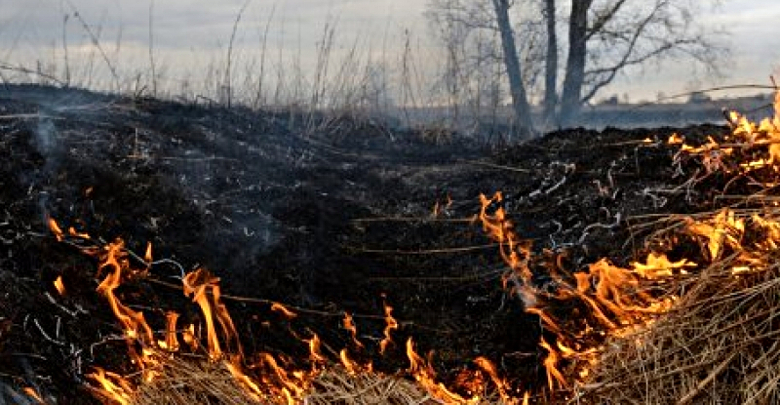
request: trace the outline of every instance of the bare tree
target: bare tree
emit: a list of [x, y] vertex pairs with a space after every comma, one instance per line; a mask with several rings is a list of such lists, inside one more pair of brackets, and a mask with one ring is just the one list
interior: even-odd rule
[[[485, 7], [486, 0], [429, 0], [429, 15], [445, 15], [452, 21], [468, 26], [472, 30], [498, 30], [502, 53], [501, 58], [512, 97], [516, 122], [531, 123], [524, 111], [529, 99], [540, 93], [535, 77], [527, 76], [538, 74], [534, 67], [544, 65], [542, 113], [545, 122], [568, 126], [576, 123], [582, 105], [588, 103], [602, 89], [612, 83], [619, 74], [632, 74], [651, 63], [659, 63], [671, 59], [687, 58], [702, 66], [709, 72], [718, 73], [718, 63], [729, 51], [718, 42], [712, 31], [697, 23], [695, 18], [705, 3], [693, 0], [557, 0], [491, 0], [493, 7]], [[568, 30], [565, 66], [559, 66], [558, 21], [563, 22]], [[546, 32], [546, 39], [543, 53], [528, 48], [537, 45]], [[558, 98], [558, 74], [563, 72], [563, 81]], [[544, 17], [542, 23], [537, 22], [539, 13]], [[516, 42], [525, 45], [517, 49]]]
[[695, 62], [714, 74], [720, 74], [721, 61], [729, 54], [728, 48], [718, 42], [718, 33], [696, 23], [695, 17], [701, 12], [702, 2], [690, 0], [655, 0], [638, 3], [623, 1], [615, 1], [611, 8], [609, 4], [594, 9], [592, 22], [587, 34], [589, 47], [588, 56], [588, 67], [585, 72], [585, 90], [582, 97], [584, 102], [590, 101], [599, 90], [612, 82], [617, 75], [629, 68], [643, 65], [649, 62], [661, 62], [668, 58], [677, 59], [684, 58]]
[[[538, 37], [538, 22], [516, 22], [516, 15], [509, 15], [510, 10], [515, 14], [521, 7], [513, 6], [511, 0], [476, 1], [472, 0], [429, 0], [427, 15], [444, 52], [441, 82], [448, 91], [448, 99], [452, 100], [452, 80], [457, 79], [460, 101], [466, 103], [470, 109], [463, 114], [464, 118], [473, 119], [477, 127], [481, 126], [484, 118], [494, 122], [499, 115], [501, 105], [507, 101], [502, 95], [508, 94], [512, 102], [514, 119], [513, 132], [523, 136], [529, 135], [533, 127], [531, 109], [528, 100], [535, 97], [522, 89], [536, 89], [535, 82], [542, 72], [540, 68], [544, 59], [543, 48]], [[519, 47], [502, 39], [502, 31], [496, 18], [496, 9], [505, 10], [504, 31], [512, 42], [516, 39], [524, 46]], [[515, 84], [510, 86], [502, 82], [511, 80]], [[504, 57], [514, 53], [517, 57], [508, 59]], [[454, 63], [453, 57], [461, 58], [458, 63]], [[508, 76], [509, 71], [520, 73]], [[507, 63], [514, 67], [507, 71]], [[457, 48], [457, 53], [452, 52], [453, 47]], [[453, 65], [458, 66], [457, 70], [452, 69]]]
[[514, 38], [514, 32], [511, 26], [509, 15], [509, 11], [510, 5], [508, 0], [492, 0], [500, 33], [504, 59], [507, 70], [507, 74], [509, 81], [515, 120], [515, 124], [519, 131], [524, 137], [530, 135], [534, 126], [531, 114], [531, 110], [523, 81], [521, 75], [520, 63]]
[[545, 70], [545, 82], [543, 106], [543, 121], [547, 124], [551, 123], [555, 118], [555, 109], [557, 102], [557, 83], [558, 61], [557, 21], [555, 0], [544, 0], [544, 18], [546, 25], [547, 42], [546, 47]]
[[[561, 100], [560, 122], [564, 125], [569, 125], [580, 108], [582, 87], [585, 77], [585, 67], [587, 48], [588, 20], [588, 11], [592, 4], [592, 0], [571, 0], [571, 13], [569, 25], [569, 50], [565, 77], [563, 85]], [[627, 0], [617, 0], [617, 3], [623, 3]]]

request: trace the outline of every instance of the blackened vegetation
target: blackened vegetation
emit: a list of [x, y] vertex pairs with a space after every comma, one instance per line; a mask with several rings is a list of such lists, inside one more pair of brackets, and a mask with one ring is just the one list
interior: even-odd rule
[[[221, 277], [224, 293], [260, 301], [226, 300], [248, 353], [269, 352], [306, 361], [307, 347], [292, 336], [307, 338], [317, 332], [332, 360], [342, 347], [349, 347], [354, 358], [373, 358], [379, 370], [394, 372], [408, 367], [403, 344], [411, 336], [422, 353], [433, 350], [434, 363], [443, 380], [450, 382], [478, 356], [488, 356], [519, 389], [545, 385], [538, 319], [523, 312], [523, 303], [502, 290], [500, 279], [507, 268], [473, 216], [479, 212], [479, 194], [501, 190], [518, 235], [528, 239], [540, 259], [533, 267], [540, 285], [547, 283], [545, 260], [569, 274], [604, 256], [622, 265], [646, 253], [642, 239], [653, 229], [634, 226], [649, 221], [644, 214], [693, 212], [712, 208], [718, 177], [686, 185], [695, 172], [689, 161], [672, 162], [679, 148], [664, 142], [675, 130], [694, 144], [728, 132], [726, 127], [706, 126], [646, 130], [560, 131], [522, 145], [493, 150], [478, 141], [455, 138], [446, 144], [427, 143], [416, 131], [402, 131], [355, 119], [306, 118], [290, 112], [263, 112], [124, 98], [52, 88], [13, 86], [0, 90], [0, 314], [0, 399], [27, 386], [68, 403], [94, 403], [84, 392], [85, 374], [96, 365], [122, 373], [132, 371], [120, 331], [106, 303], [95, 292], [95, 262], [70, 245], [56, 242], [44, 224], [47, 216], [91, 234], [96, 243], [122, 237], [130, 250], [142, 255], [148, 240], [153, 246], [155, 259], [171, 259], [153, 266], [148, 278], [132, 280], [118, 290], [123, 302], [143, 311], [154, 327], [162, 331], [165, 309], [183, 312], [181, 325], [198, 320], [198, 311], [178, 290], [168, 287], [184, 271], [203, 265]], [[387, 302], [401, 325], [385, 357], [376, 352], [385, 327], [383, 303]], [[353, 314], [365, 352], [357, 349], [341, 323], [345, 311]], [[300, 315], [291, 321], [270, 309], [271, 300], [288, 305]], [[54, 290], [53, 281], [61, 274], [67, 290], [63, 298]]]

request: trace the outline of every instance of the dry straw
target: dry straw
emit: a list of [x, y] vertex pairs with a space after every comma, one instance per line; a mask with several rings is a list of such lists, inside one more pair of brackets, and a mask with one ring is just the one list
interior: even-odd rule
[[774, 404], [780, 403], [780, 305], [780, 266], [776, 249], [739, 249], [727, 256], [715, 261], [696, 276], [676, 281], [669, 291], [681, 296], [674, 309], [655, 323], [629, 336], [615, 339], [608, 343], [591, 382], [580, 388], [578, 399], [600, 404]]
[[[270, 399], [266, 402], [259, 402], [248, 395], [221, 362], [212, 363], [204, 359], [174, 358], [161, 367], [160, 374], [152, 383], [142, 384], [134, 396], [132, 405], [181, 405], [210, 404], [231, 405], [284, 403], [283, 398]], [[388, 404], [388, 405], [437, 404], [421, 387], [411, 381], [399, 377], [374, 373], [365, 373], [357, 375], [348, 374], [342, 367], [334, 367], [321, 373], [313, 382], [310, 390], [300, 402], [307, 405], [345, 404], [351, 405]]]
[[161, 366], [160, 373], [151, 383], [141, 384], [133, 398], [132, 405], [181, 405], [208, 404], [235, 405], [258, 404], [237, 382], [222, 362], [211, 363], [203, 359], [195, 359], [173, 358]]

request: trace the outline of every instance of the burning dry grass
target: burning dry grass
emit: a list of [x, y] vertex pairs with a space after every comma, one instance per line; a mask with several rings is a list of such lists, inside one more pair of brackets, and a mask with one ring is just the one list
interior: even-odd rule
[[[134, 395], [130, 405], [146, 405], [241, 404], [275, 404], [279, 401], [270, 398], [266, 401], [260, 401], [248, 395], [246, 390], [241, 386], [222, 362], [212, 362], [206, 359], [187, 358], [174, 358], [159, 367], [159, 376], [151, 383], [141, 384]], [[369, 373], [351, 374], [341, 367], [332, 367], [322, 372], [312, 382], [311, 387], [302, 400], [306, 405], [322, 405], [339, 404], [350, 405], [387, 404], [391, 405], [428, 404], [439, 403], [417, 384], [397, 376]]]
[[431, 404], [436, 403], [427, 392], [418, 385], [406, 380], [397, 377], [371, 373], [364, 373], [357, 375], [351, 375], [339, 368], [332, 368], [322, 373], [313, 383], [313, 388], [306, 398], [306, 403], [314, 405], [339, 404], [359, 405], [364, 404], [395, 404], [399, 405], [414, 404]]
[[136, 405], [216, 404], [234, 405], [258, 403], [238, 383], [222, 362], [210, 362], [205, 360], [174, 358], [160, 365], [158, 377], [151, 383], [141, 384], [133, 397], [131, 404]]
[[758, 127], [737, 115], [733, 116], [740, 154], [766, 147], [766, 155], [759, 158], [736, 160], [738, 166], [725, 161], [737, 149], [729, 149], [710, 140], [710, 145], [695, 149], [708, 171], [739, 172], [763, 188], [739, 204], [754, 208], [724, 209], [716, 213], [699, 215], [697, 221], [687, 216], [654, 236], [669, 241], [693, 241], [699, 244], [700, 254], [696, 261], [704, 265], [695, 274], [669, 279], [663, 290], [677, 301], [672, 309], [657, 321], [628, 335], [608, 341], [592, 377], [582, 393], [597, 403], [648, 404], [780, 404], [780, 342], [777, 338], [780, 334], [780, 265], [778, 249], [780, 241], [780, 225], [776, 199], [778, 148], [780, 137], [780, 93], [777, 94], [774, 120], [766, 119]]
[[[676, 282], [670, 290], [681, 296], [673, 310], [649, 327], [623, 338], [612, 340], [606, 348], [594, 377], [598, 382], [585, 387], [596, 403], [647, 404], [764, 404], [780, 402], [780, 368], [777, 363], [780, 358], [780, 319], [780, 266], [775, 246], [756, 252], [749, 248], [740, 249], [713, 263], [693, 278]], [[755, 216], [748, 223], [748, 230], [770, 223]], [[759, 233], [759, 237], [771, 241], [767, 234]]]

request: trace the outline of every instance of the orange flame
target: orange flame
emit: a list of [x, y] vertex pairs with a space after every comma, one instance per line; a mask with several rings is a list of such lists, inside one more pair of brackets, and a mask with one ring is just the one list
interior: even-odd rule
[[362, 367], [356, 362], [349, 358], [349, 353], [348, 355], [347, 349], [342, 349], [339, 354], [339, 356], [341, 363], [350, 375], [357, 375], [361, 371]]
[[741, 250], [741, 241], [745, 228], [744, 220], [735, 218], [735, 212], [728, 209], [724, 209], [711, 221], [707, 222], [695, 221], [688, 219], [688, 229], [692, 234], [700, 236], [707, 240], [706, 246], [709, 253], [710, 260], [713, 262], [719, 259], [724, 248], [731, 248], [735, 250]]
[[344, 328], [350, 333], [353, 343], [359, 348], [364, 348], [363, 343], [358, 340], [357, 335], [357, 329], [352, 317], [349, 313], [345, 312], [343, 321], [342, 323]]
[[263, 365], [270, 369], [271, 374], [280, 385], [280, 395], [285, 398], [288, 404], [293, 404], [297, 403], [296, 398], [300, 398], [304, 393], [308, 385], [306, 379], [306, 375], [295, 373], [289, 373], [282, 367], [278, 363], [274, 357], [267, 353], [260, 354], [260, 365]]
[[32, 387], [24, 387], [22, 390], [28, 397], [36, 401], [40, 404], [45, 405], [46, 403], [36, 389]]
[[290, 310], [283, 305], [277, 302], [273, 302], [271, 308], [272, 311], [277, 312], [281, 314], [287, 319], [289, 320], [293, 319], [298, 316], [297, 315], [296, 313]]
[[153, 261], [152, 252], [152, 246], [151, 242], [147, 242], [147, 245], [144, 257], [144, 261], [150, 266], [151, 265]]
[[48, 223], [49, 228], [54, 235], [56, 239], [60, 242], [63, 241], [64, 237], [64, 233], [58, 224], [53, 218], [49, 217], [47, 221]]
[[78, 232], [74, 227], [69, 227], [68, 229], [68, 233], [70, 236], [82, 239], [86, 239], [87, 240], [91, 239], [90, 235], [86, 233], [82, 232]]
[[508, 281], [516, 279], [524, 285], [529, 285], [532, 278], [532, 274], [526, 263], [526, 259], [530, 254], [529, 247], [518, 244], [516, 236], [513, 230], [513, 223], [506, 218], [506, 213], [503, 207], [497, 208], [492, 214], [488, 213], [489, 208], [494, 204], [500, 204], [503, 200], [502, 192], [496, 192], [493, 197], [488, 198], [483, 194], [480, 195], [481, 208], [479, 216], [483, 226], [483, 230], [494, 240], [499, 244], [499, 251], [503, 260], [511, 268], [512, 273], [504, 277], [504, 287], [508, 289]]
[[115, 373], [103, 370], [102, 368], [96, 367], [95, 372], [87, 375], [87, 377], [92, 379], [98, 383], [101, 388], [99, 393], [108, 399], [122, 405], [128, 405], [132, 403], [132, 401], [134, 390], [126, 379]]
[[320, 349], [321, 343], [318, 335], [314, 334], [312, 338], [307, 341], [309, 348], [310, 354], [310, 358], [315, 364], [320, 363], [326, 363], [326, 358], [322, 354]]
[[[674, 271], [683, 274], [685, 268], [696, 265], [685, 260], [671, 264], [665, 256], [649, 256], [647, 264], [634, 263], [634, 271], [615, 266], [605, 259], [589, 265], [587, 271], [573, 272], [575, 286], [560, 275], [553, 262], [546, 264], [556, 286], [554, 292], [540, 290], [533, 285], [529, 261], [532, 253], [530, 247], [519, 244], [511, 223], [502, 207], [493, 208], [502, 202], [502, 194], [498, 192], [491, 198], [480, 195], [482, 208], [479, 216], [484, 230], [490, 238], [499, 243], [500, 255], [512, 271], [504, 278], [504, 287], [524, 300], [526, 312], [540, 316], [543, 328], [556, 334], [556, 348], [542, 339], [538, 345], [548, 353], [543, 362], [548, 377], [548, 388], [553, 392], [557, 386], [566, 388], [571, 386], [559, 368], [561, 360], [568, 359], [572, 370], [578, 370], [580, 376], [585, 376], [595, 363], [597, 348], [593, 346], [607, 333], [619, 335], [626, 329], [651, 322], [655, 315], [668, 311], [672, 303], [669, 299], [658, 301], [645, 291], [644, 280], [661, 279]], [[577, 333], [566, 332], [561, 326], [562, 321], [548, 312], [541, 304], [550, 299], [563, 301], [574, 299], [579, 300], [589, 308], [589, 314], [597, 323], [598, 329], [591, 326], [586, 318], [582, 320]]]
[[448, 404], [475, 404], [479, 402], [479, 397], [467, 399], [451, 391], [443, 384], [436, 381], [436, 373], [431, 364], [414, 351], [414, 344], [411, 338], [407, 340], [406, 347], [407, 356], [410, 362], [409, 373], [413, 375], [416, 381], [431, 395], [438, 400]]
[[500, 378], [495, 366], [491, 361], [484, 357], [477, 357], [474, 361], [483, 371], [487, 373], [496, 387], [504, 403], [509, 404], [516, 402], [509, 396], [509, 384], [504, 380]]
[[145, 320], [142, 312], [136, 311], [121, 303], [114, 291], [122, 284], [123, 271], [130, 272], [129, 263], [123, 241], [118, 239], [115, 243], [110, 243], [97, 253], [101, 262], [98, 269], [98, 274], [107, 273], [96, 290], [107, 299], [114, 314], [124, 327], [125, 335], [128, 340], [128, 345], [133, 362], [143, 369], [149, 359], [143, 354], [137, 354], [132, 341], [138, 341], [143, 349], [153, 347], [155, 343], [152, 330]]
[[686, 259], [675, 262], [669, 261], [666, 255], [653, 252], [648, 255], [646, 260], [646, 264], [635, 262], [631, 263], [635, 273], [647, 279], [671, 278], [677, 272], [684, 275], [686, 272], [685, 268], [692, 268], [697, 266], [697, 264]]
[[379, 346], [379, 352], [384, 355], [389, 345], [393, 343], [391, 332], [397, 329], [399, 325], [398, 323], [392, 315], [393, 308], [385, 302], [384, 307], [386, 326], [384, 330], [384, 337]]
[[189, 324], [182, 332], [182, 339], [190, 348], [194, 352], [199, 346], [198, 340], [195, 333], [195, 324]]
[[542, 338], [539, 345], [548, 352], [548, 356], [544, 359], [543, 364], [546, 371], [548, 383], [548, 387], [551, 392], [555, 391], [556, 383], [561, 386], [566, 387], [568, 385], [564, 377], [557, 367], [559, 360], [558, 351], [554, 349]]
[[173, 311], [167, 311], [166, 314], [166, 328], [165, 339], [162, 343], [158, 343], [160, 347], [171, 352], [175, 352], [179, 350], [179, 342], [177, 336], [177, 329], [176, 325], [179, 317], [179, 314]]
[[251, 398], [257, 402], [261, 402], [264, 396], [262, 389], [260, 387], [253, 379], [243, 372], [237, 362], [226, 361], [224, 364], [230, 373], [241, 385], [246, 393], [250, 395]]
[[53, 284], [60, 295], [65, 295], [66, 291], [66, 290], [65, 286], [63, 282], [62, 275], [59, 275], [55, 280]]
[[240, 344], [238, 344], [236, 330], [232, 320], [226, 308], [220, 299], [220, 288], [218, 284], [219, 279], [213, 276], [207, 271], [203, 269], [199, 269], [187, 274], [183, 280], [184, 292], [186, 296], [192, 296], [193, 302], [197, 303], [201, 309], [206, 325], [208, 351], [211, 358], [216, 359], [222, 357], [223, 353], [215, 325], [215, 317], [220, 326], [226, 339], [235, 341], [238, 352], [241, 352]]

